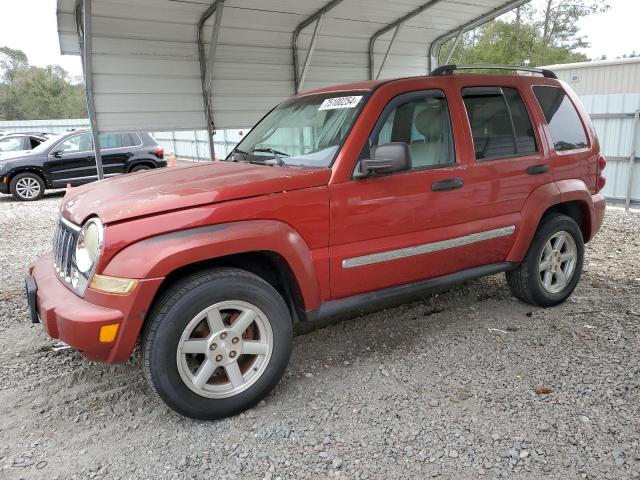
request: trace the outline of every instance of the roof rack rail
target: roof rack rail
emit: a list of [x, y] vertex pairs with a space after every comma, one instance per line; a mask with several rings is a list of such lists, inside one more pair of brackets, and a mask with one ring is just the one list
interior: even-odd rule
[[479, 69], [502, 70], [511, 70], [531, 72], [540, 74], [546, 78], [557, 79], [557, 75], [552, 70], [531, 67], [511, 65], [481, 64], [469, 64], [467, 65], [444, 65], [437, 68], [431, 72], [431, 76], [436, 76], [453, 75], [456, 70], [472, 70]]

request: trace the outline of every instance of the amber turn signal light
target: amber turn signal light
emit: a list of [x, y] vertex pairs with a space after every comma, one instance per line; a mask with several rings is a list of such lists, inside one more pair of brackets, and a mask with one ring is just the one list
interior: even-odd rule
[[135, 288], [137, 284], [137, 280], [131, 279], [112, 277], [103, 275], [95, 274], [90, 285], [91, 289], [100, 292], [119, 295], [126, 295], [132, 292]]
[[114, 341], [116, 337], [119, 328], [119, 324], [111, 324], [109, 325], [105, 325], [100, 328], [99, 337], [99, 341], [102, 343], [110, 343]]

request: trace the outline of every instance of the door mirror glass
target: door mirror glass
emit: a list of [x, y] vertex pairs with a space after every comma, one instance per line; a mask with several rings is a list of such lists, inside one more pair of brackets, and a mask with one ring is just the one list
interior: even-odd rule
[[386, 175], [411, 170], [412, 164], [409, 146], [403, 142], [394, 142], [375, 146], [371, 148], [371, 158], [363, 159], [359, 162], [359, 167], [353, 176], [356, 178], [364, 178], [369, 176]]

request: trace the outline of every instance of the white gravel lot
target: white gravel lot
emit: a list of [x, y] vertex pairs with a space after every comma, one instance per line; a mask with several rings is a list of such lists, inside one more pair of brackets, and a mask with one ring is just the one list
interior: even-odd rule
[[[137, 353], [127, 364], [112, 366], [90, 363], [71, 350], [55, 353], [40, 325], [30, 325], [23, 290], [23, 277], [30, 262], [49, 248], [61, 194], [51, 194], [38, 203], [20, 204], [2, 195], [0, 205], [0, 479], [148, 479], [179, 478], [244, 479], [310, 478], [389, 479], [405, 478], [636, 479], [640, 473], [640, 213], [608, 209], [603, 230], [587, 250], [585, 273], [573, 297], [564, 305], [546, 310], [530, 307], [512, 299], [502, 275], [471, 282], [425, 300], [351, 320], [296, 338], [291, 365], [284, 379], [266, 401], [243, 415], [216, 422], [200, 422], [178, 417], [152, 395], [143, 378]], [[535, 393], [542, 387], [551, 393]]]

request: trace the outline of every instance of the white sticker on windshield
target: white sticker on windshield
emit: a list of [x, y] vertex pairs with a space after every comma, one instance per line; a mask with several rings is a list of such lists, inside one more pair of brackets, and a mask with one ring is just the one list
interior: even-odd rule
[[362, 98], [362, 96], [347, 96], [343, 97], [337, 97], [325, 99], [318, 109], [321, 111], [325, 110], [342, 109], [348, 109], [355, 108], [358, 104]]

